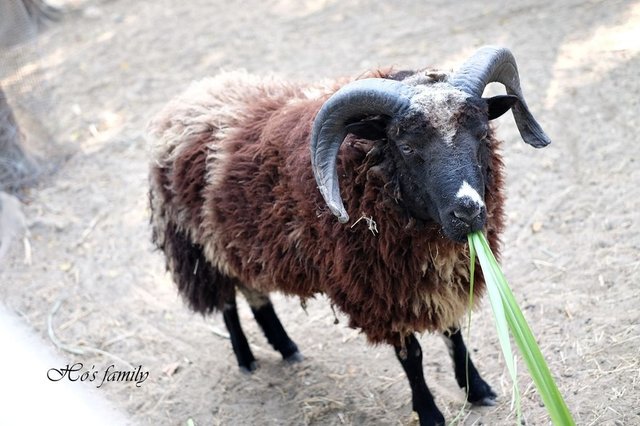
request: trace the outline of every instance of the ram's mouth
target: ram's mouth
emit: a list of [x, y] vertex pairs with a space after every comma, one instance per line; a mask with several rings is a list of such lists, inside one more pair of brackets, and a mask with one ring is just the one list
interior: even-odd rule
[[472, 232], [478, 231], [483, 229], [486, 221], [486, 214], [483, 213], [477, 217], [470, 223], [461, 220], [451, 216], [447, 221], [443, 223], [442, 229], [445, 236], [454, 241], [460, 243], [467, 243], [467, 235]]

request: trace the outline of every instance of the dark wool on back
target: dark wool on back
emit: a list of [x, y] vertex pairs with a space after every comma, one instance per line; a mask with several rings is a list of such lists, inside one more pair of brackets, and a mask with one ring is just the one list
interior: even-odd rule
[[[194, 310], [205, 313], [220, 309], [237, 288], [265, 293], [276, 291], [306, 299], [322, 292], [349, 317], [350, 326], [363, 330], [370, 342], [399, 345], [410, 332], [443, 331], [457, 327], [469, 304], [469, 259], [467, 246], [445, 238], [439, 226], [411, 218], [403, 207], [393, 164], [386, 144], [348, 136], [341, 148], [337, 162], [343, 200], [351, 219], [349, 224], [340, 224], [325, 204], [312, 173], [309, 145], [312, 123], [321, 105], [342, 85], [334, 82], [324, 86], [295, 85], [270, 78], [258, 78], [245, 73], [227, 73], [195, 83], [166, 107], [151, 124], [153, 159], [150, 178], [150, 197], [154, 243], [167, 254], [167, 266], [184, 297]], [[503, 224], [503, 165], [498, 151], [500, 143], [489, 132], [490, 160], [485, 195], [487, 217], [485, 230], [493, 252], [497, 252]], [[474, 301], [479, 301], [485, 287], [479, 271], [475, 277]], [[375, 71], [363, 77], [387, 77], [390, 71]]]

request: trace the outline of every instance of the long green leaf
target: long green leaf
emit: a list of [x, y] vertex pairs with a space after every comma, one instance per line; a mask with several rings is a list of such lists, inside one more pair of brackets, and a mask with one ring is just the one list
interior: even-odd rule
[[[487, 285], [487, 290], [493, 313], [493, 317], [496, 328], [499, 341], [512, 383], [512, 410], [514, 404], [516, 410], [518, 422], [520, 425], [521, 415], [521, 403], [518, 385], [517, 376], [516, 361], [511, 346], [509, 335], [510, 327], [507, 320], [507, 316], [503, 302], [502, 295], [498, 287], [494, 285]], [[476, 245], [471, 243], [470, 246], [473, 246], [477, 254], [486, 281], [495, 281], [499, 279], [487, 257], [483, 255], [483, 249], [477, 250], [475, 249]], [[473, 235], [469, 235], [469, 241], [473, 239]]]
[[[477, 256], [483, 272], [490, 299], [497, 294], [502, 303], [497, 303], [502, 309], [494, 309], [494, 317], [501, 316], [506, 317], [506, 321], [544, 403], [554, 424], [559, 425], [576, 425], [561, 395], [532, 333], [522, 313], [494, 256], [484, 235], [478, 231], [469, 235], [469, 242]], [[510, 355], [510, 346], [508, 353], [504, 354], [506, 360]], [[492, 300], [492, 309], [494, 304]]]

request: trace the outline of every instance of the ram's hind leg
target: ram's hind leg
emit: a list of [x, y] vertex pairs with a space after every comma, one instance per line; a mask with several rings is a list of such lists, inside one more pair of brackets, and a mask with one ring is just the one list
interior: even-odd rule
[[297, 346], [289, 337], [276, 314], [272, 303], [267, 295], [261, 292], [241, 286], [238, 289], [243, 293], [249, 304], [256, 320], [262, 329], [272, 347], [281, 353], [283, 359], [289, 362], [297, 362], [303, 359], [302, 355], [299, 351]]
[[236, 307], [235, 294], [236, 281], [223, 274], [208, 261], [201, 246], [192, 242], [186, 233], [180, 229], [171, 221], [163, 222], [158, 220], [164, 227], [154, 227], [154, 243], [166, 253], [167, 267], [171, 272], [180, 293], [194, 311], [207, 314], [220, 309], [223, 313], [223, 317], [230, 336], [232, 346], [240, 367], [242, 371], [250, 372], [256, 369], [256, 363], [240, 324]]
[[226, 327], [229, 332], [231, 343], [239, 365], [241, 370], [248, 373], [252, 372], [257, 368], [257, 364], [241, 326], [237, 310], [235, 292], [232, 296], [228, 298], [223, 307], [223, 317]]
[[456, 380], [459, 386], [464, 389], [468, 387], [468, 391], [467, 400], [476, 405], [490, 406], [495, 404], [496, 394], [486, 382], [482, 378], [468, 355], [467, 349], [462, 337], [460, 329], [452, 329], [443, 333], [443, 337], [449, 349], [450, 354], [453, 360]]

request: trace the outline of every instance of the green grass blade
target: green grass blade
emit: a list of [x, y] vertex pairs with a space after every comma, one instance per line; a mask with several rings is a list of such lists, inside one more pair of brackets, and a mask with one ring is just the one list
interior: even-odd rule
[[[512, 381], [512, 410], [515, 407], [519, 424], [521, 419], [521, 404], [517, 378], [516, 362], [513, 353], [509, 336], [509, 325], [507, 320], [507, 316], [500, 291], [496, 285], [487, 285], [487, 290], [490, 302], [494, 315], [494, 320], [500, 345], [502, 349], [504, 358]], [[483, 250], [477, 250], [477, 255], [486, 281], [494, 281], [498, 279], [487, 257], [482, 254]], [[474, 238], [471, 234], [468, 239], [472, 240]], [[475, 248], [477, 243], [471, 244]], [[490, 279], [487, 275], [491, 275]]]
[[[474, 250], [477, 254], [485, 279], [489, 295], [498, 293], [501, 300], [502, 309], [494, 312], [494, 316], [505, 315], [509, 328], [520, 351], [534, 382], [554, 424], [559, 425], [576, 425], [558, 389], [532, 333], [522, 313], [494, 256], [484, 235], [478, 231], [469, 236], [470, 245], [474, 245]], [[508, 354], [504, 353], [506, 359]]]
[[[467, 324], [467, 332], [466, 343], [468, 347], [471, 347], [471, 338], [470, 336], [472, 313], [474, 302], [474, 288], [475, 266], [476, 255], [475, 254], [475, 250], [472, 244], [469, 244], [470, 269], [469, 272], [469, 296]], [[465, 390], [465, 400], [468, 400], [470, 387], [469, 380], [469, 352], [466, 350], [465, 363], [465, 375], [466, 379]], [[463, 404], [455, 418], [452, 419], [450, 424], [453, 425], [461, 424], [463, 422], [466, 405]]]
[[[467, 334], [467, 341], [469, 345], [471, 341], [470, 336], [472, 311], [474, 302], [474, 286], [475, 268], [475, 264], [476, 256], [475, 249], [472, 244], [469, 244], [470, 266], [469, 289], [469, 308], [468, 313]], [[465, 361], [465, 366], [466, 386], [467, 398], [469, 391], [469, 375], [468, 370], [469, 358], [469, 354], [467, 350]]]

